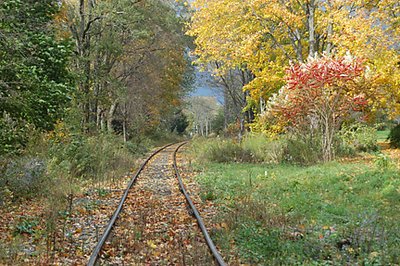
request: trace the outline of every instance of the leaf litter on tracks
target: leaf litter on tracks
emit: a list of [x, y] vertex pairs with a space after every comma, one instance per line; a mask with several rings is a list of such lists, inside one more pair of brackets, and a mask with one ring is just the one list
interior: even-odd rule
[[101, 264], [110, 265], [118, 265], [122, 264], [131, 265], [213, 265], [213, 259], [209, 252], [196, 221], [188, 211], [184, 197], [181, 193], [172, 166], [173, 152], [174, 146], [155, 156], [141, 174], [129, 194], [123, 210], [110, 237], [107, 242], [101, 257]]

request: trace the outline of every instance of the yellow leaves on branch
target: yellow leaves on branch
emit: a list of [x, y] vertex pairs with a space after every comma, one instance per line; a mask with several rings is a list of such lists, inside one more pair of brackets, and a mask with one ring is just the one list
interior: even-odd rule
[[400, 71], [399, 63], [400, 23], [400, 4], [394, 0], [367, 1], [359, 0], [332, 0], [328, 1], [316, 0], [290, 0], [286, 1], [272, 0], [194, 0], [193, 5], [194, 13], [187, 33], [195, 38], [196, 52], [199, 58], [198, 63], [206, 65], [211, 62], [217, 61], [223, 65], [222, 71], [237, 67], [249, 69], [256, 78], [244, 88], [249, 91], [252, 98], [257, 102], [259, 97], [268, 98], [272, 92], [276, 92], [283, 84], [284, 71], [289, 65], [290, 61], [306, 61], [308, 56], [315, 56], [310, 52], [315, 52], [320, 55], [325, 53], [343, 56], [348, 52], [357, 57], [365, 59], [370, 71], [371, 80], [367, 81], [365, 90], [369, 91], [376, 109], [381, 108], [389, 108], [391, 113], [398, 112], [396, 104], [400, 98], [398, 90]]

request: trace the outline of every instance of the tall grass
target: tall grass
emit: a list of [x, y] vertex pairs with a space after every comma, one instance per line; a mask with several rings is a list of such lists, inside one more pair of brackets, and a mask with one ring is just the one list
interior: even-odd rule
[[193, 152], [198, 160], [202, 162], [218, 162], [222, 163], [235, 162], [240, 162], [255, 163], [259, 162], [272, 163], [279, 163], [283, 161], [285, 142], [281, 141], [271, 140], [262, 135], [248, 135], [239, 143], [231, 139], [217, 138], [212, 139], [198, 138], [193, 141], [191, 145]]

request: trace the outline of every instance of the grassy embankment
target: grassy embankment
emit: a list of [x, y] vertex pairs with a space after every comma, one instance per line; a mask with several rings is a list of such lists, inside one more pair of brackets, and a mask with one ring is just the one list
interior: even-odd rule
[[198, 165], [202, 171], [197, 180], [202, 185], [202, 199], [214, 201], [219, 207], [219, 213], [215, 219], [222, 226], [212, 235], [225, 254], [235, 254], [244, 263], [265, 265], [280, 264], [336, 265], [361, 263], [365, 265], [386, 265], [399, 263], [400, 237], [399, 223], [400, 217], [398, 210], [400, 203], [400, 174], [397, 160], [384, 155], [368, 155], [351, 160], [344, 160], [304, 167], [286, 164], [203, 163]]

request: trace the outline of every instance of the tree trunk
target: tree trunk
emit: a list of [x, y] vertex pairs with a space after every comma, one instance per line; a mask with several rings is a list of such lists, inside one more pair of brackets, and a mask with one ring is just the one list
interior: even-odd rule
[[207, 137], [209, 133], [208, 122], [208, 118], [205, 122], [205, 133]]
[[326, 162], [330, 161], [334, 159], [334, 148], [333, 146], [335, 129], [336, 125], [335, 120], [334, 113], [330, 107], [329, 105], [329, 101], [327, 101], [325, 108], [325, 112], [322, 116], [322, 123], [323, 121], [322, 128], [322, 145], [323, 161]]
[[116, 100], [111, 106], [109, 112], [108, 111], [107, 124], [107, 130], [109, 133], [113, 132], [112, 123], [116, 109], [118, 105], [118, 101]]
[[230, 115], [229, 100], [229, 95], [225, 86], [223, 91], [224, 93], [224, 107], [223, 105], [224, 111], [224, 130], [226, 130], [228, 126], [230, 119]]
[[266, 103], [263, 97], [260, 97], [259, 101], [260, 107], [260, 113], [261, 115], [265, 113], [266, 109], [265, 111], [266, 107]]
[[105, 115], [104, 110], [101, 115], [100, 128], [102, 132], [105, 132], [106, 130]]
[[125, 144], [127, 141], [127, 126], [126, 128], [127, 120], [127, 114], [128, 116], [127, 110], [127, 106], [126, 101], [123, 106], [123, 137]]
[[301, 41], [302, 36], [301, 35], [298, 29], [296, 29], [294, 34], [295, 34], [294, 38], [295, 38], [293, 41], [293, 45], [296, 52], [296, 56], [299, 62], [304, 62], [303, 57], [303, 47]]
[[[331, 13], [327, 28], [327, 32], [326, 36], [327, 46], [325, 51], [327, 55], [331, 55], [330, 54], [332, 50], [332, 46], [331, 38], [333, 34], [333, 16]], [[332, 5], [330, 1], [327, 1], [329, 8], [332, 8]]]
[[330, 161], [332, 158], [332, 141], [330, 137], [331, 136], [330, 131], [329, 118], [326, 118], [324, 121], [324, 126], [323, 124], [324, 129], [322, 135], [323, 142], [322, 143], [323, 161], [326, 162]]
[[96, 125], [97, 129], [100, 129], [101, 127], [101, 120], [103, 112], [103, 111], [100, 106], [97, 106], [96, 121]]
[[199, 125], [200, 129], [200, 132], [201, 136], [204, 136], [204, 128], [203, 123], [204, 122], [200, 121]]
[[241, 143], [242, 141], [242, 140], [244, 133], [244, 126], [245, 120], [246, 119], [242, 118], [240, 120], [240, 127], [238, 137], [238, 142]]
[[311, 0], [308, 5], [308, 20], [309, 40], [309, 57], [314, 57], [315, 55], [315, 46], [316, 42], [315, 37], [315, 0]]
[[127, 141], [127, 134], [126, 125], [126, 121], [124, 118], [123, 123], [123, 137], [125, 144]]
[[332, 48], [332, 41], [331, 43], [330, 39], [333, 34], [333, 27], [332, 22], [329, 22], [327, 30], [327, 41], [326, 54], [329, 55], [330, 55]]

